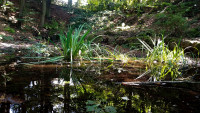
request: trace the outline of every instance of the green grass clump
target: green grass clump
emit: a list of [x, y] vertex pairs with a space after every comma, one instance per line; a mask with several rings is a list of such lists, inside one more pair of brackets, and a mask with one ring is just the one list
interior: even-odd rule
[[183, 61], [184, 55], [184, 50], [182, 49], [177, 45], [175, 46], [173, 50], [169, 50], [168, 46], [164, 43], [164, 37], [162, 40], [158, 39], [153, 40], [151, 39], [152, 42], [154, 46], [153, 48], [151, 47], [145, 42], [139, 39], [138, 39], [142, 44], [148, 51], [147, 57], [147, 61], [149, 64], [153, 64], [153, 62], [157, 62], [164, 63], [179, 63], [182, 59]]
[[[182, 74], [178, 71], [180, 64], [184, 64], [184, 50], [179, 47], [179, 44], [174, 46], [174, 49], [172, 50], [170, 50], [166, 44], [164, 42], [164, 38], [161, 39], [163, 40], [158, 39], [152, 40], [151, 38], [152, 44], [153, 42], [153, 47], [150, 47], [146, 42], [139, 39], [138, 39], [142, 44], [148, 51], [147, 57], [146, 59], [148, 66], [153, 74], [153, 76], [157, 79], [155, 80], [160, 80], [165, 79], [169, 74], [171, 77], [171, 79], [174, 79], [180, 75]], [[156, 74], [152, 72], [157, 72], [157, 74]], [[158, 71], [153, 71], [156, 70]]]
[[[78, 28], [74, 29], [70, 27], [67, 33], [62, 32], [59, 34], [61, 45], [61, 47], [60, 47], [53, 42], [52, 42], [60, 52], [61, 55], [59, 56], [53, 57], [49, 57], [47, 60], [43, 61], [35, 62], [31, 62], [32, 64], [47, 63], [55, 63], [55, 62], [64, 60], [69, 61], [70, 61], [72, 65], [73, 61], [74, 60], [78, 58], [82, 59], [84, 55], [87, 56], [89, 56], [90, 52], [90, 47], [92, 42], [95, 38], [91, 40], [85, 41], [86, 38], [90, 31], [91, 30], [86, 31], [83, 35], [81, 33], [83, 29], [84, 25], [82, 25]], [[39, 50], [40, 54], [46, 51]], [[40, 46], [35, 48], [38, 50], [39, 48], [42, 49]], [[41, 57], [37, 57], [39, 59], [41, 59]], [[36, 57], [33, 57], [34, 58], [36, 59]], [[46, 50], [45, 47], [44, 49]]]
[[64, 57], [65, 60], [70, 61], [74, 60], [75, 59], [79, 56], [85, 52], [87, 47], [86, 47], [88, 42], [85, 42], [85, 38], [86, 38], [90, 31], [91, 30], [86, 31], [82, 36], [81, 33], [83, 29], [84, 25], [82, 25], [77, 29], [74, 30], [71, 28], [70, 27], [68, 31], [66, 36], [64, 33], [60, 33], [59, 36], [60, 36], [61, 46], [62, 50], [61, 53]]

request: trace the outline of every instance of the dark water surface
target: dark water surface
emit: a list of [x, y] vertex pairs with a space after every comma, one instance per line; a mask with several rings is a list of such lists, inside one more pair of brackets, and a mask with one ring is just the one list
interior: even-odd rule
[[[143, 85], [139, 85], [119, 84], [122, 82], [128, 83], [135, 80], [136, 77], [144, 72], [144, 68], [139, 68], [135, 67], [131, 69], [131, 72], [125, 71], [121, 68], [109, 70], [106, 68], [100, 69], [98, 65], [86, 66], [82, 68], [73, 67], [73, 69], [66, 66], [56, 65], [34, 65], [30, 66], [1, 66], [0, 69], [1, 76], [0, 77], [0, 113], [8, 112], [13, 113], [76, 113], [97, 112], [101, 113], [105, 112], [112, 113], [161, 113], [200, 113], [200, 83], [196, 82], [181, 82], [164, 85], [159, 85], [159, 83]], [[102, 72], [103, 69], [106, 72]]]

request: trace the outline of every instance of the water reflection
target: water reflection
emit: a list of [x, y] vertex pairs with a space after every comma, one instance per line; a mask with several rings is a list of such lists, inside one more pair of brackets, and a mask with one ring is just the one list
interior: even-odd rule
[[[94, 71], [83, 72], [86, 70], [79, 68], [75, 68], [71, 69], [64, 66], [54, 65], [36, 65], [28, 67], [24, 66], [20, 66], [13, 70], [4, 70], [9, 73], [10, 81], [6, 81], [4, 78], [0, 78], [1, 83], [3, 80], [6, 84], [6, 86], [3, 84], [0, 85], [0, 113], [9, 112], [24, 113], [22, 112], [33, 113], [41, 112], [46, 113], [50, 112], [67, 113], [75, 113], [98, 112], [105, 112], [132, 113], [143, 113], [147, 112], [158, 113], [171, 112], [169, 113], [180, 112], [198, 112], [198, 109], [200, 101], [200, 89], [199, 91], [200, 84], [198, 83], [187, 85], [193, 87], [191, 91], [189, 87], [164, 87], [152, 85], [142, 86], [129, 86], [115, 83], [110, 81], [106, 75], [96, 75]], [[106, 73], [117, 74], [115, 69], [114, 69]], [[133, 74], [135, 78], [136, 73], [140, 74], [137, 69], [131, 69], [137, 71]], [[179, 84], [179, 86], [185, 86], [184, 82], [183, 84]], [[121, 73], [127, 72], [126, 71], [118, 73], [121, 77]]]

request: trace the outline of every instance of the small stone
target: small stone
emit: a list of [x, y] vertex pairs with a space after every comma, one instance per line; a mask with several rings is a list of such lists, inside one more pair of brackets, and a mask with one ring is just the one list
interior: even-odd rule
[[178, 105], [173, 105], [173, 107], [176, 107]]
[[127, 97], [121, 97], [123, 101], [124, 100], [129, 100], [129, 98]]

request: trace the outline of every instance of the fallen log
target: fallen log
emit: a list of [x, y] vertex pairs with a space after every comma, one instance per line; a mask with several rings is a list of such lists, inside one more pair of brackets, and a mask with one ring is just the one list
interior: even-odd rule
[[200, 82], [186, 81], [156, 81], [154, 82], [118, 82], [117, 84], [125, 85], [126, 86], [141, 87], [152, 87], [150, 86], [157, 87], [161, 87], [172, 88], [176, 88], [187, 89], [196, 91], [200, 92]]

